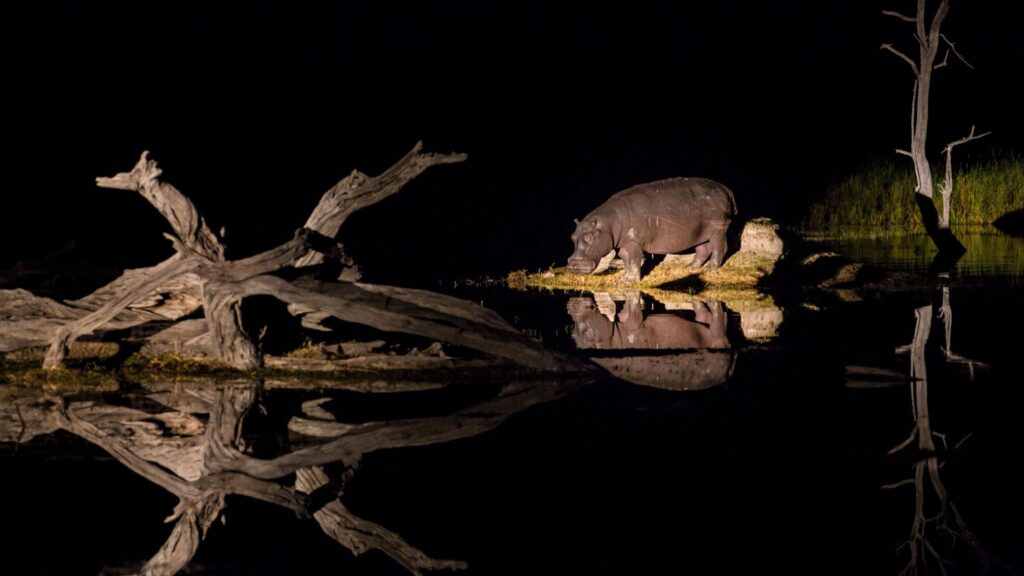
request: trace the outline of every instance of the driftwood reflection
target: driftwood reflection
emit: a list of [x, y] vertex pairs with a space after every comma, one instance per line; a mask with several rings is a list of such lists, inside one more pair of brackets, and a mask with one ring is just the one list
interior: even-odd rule
[[[191, 561], [211, 524], [221, 515], [228, 495], [239, 495], [275, 504], [317, 522], [325, 534], [356, 554], [378, 548], [415, 575], [428, 570], [466, 568], [462, 561], [433, 559], [387, 528], [352, 514], [342, 502], [342, 486], [364, 455], [382, 449], [430, 445], [474, 436], [495, 428], [511, 415], [535, 405], [563, 397], [585, 383], [513, 382], [502, 387], [494, 397], [444, 416], [351, 424], [340, 422], [322, 406], [331, 398], [322, 398], [302, 404], [302, 414], [291, 415], [287, 430], [302, 437], [302, 444], [283, 449], [268, 458], [255, 457], [247, 439], [246, 417], [268, 408], [261, 401], [261, 388], [247, 383], [216, 389], [203, 386], [182, 386], [146, 394], [148, 410], [83, 401], [66, 402], [62, 398], [17, 400], [0, 408], [0, 441], [24, 442], [62, 428], [100, 447], [126, 467], [178, 497], [179, 502], [166, 521], [175, 524], [166, 542], [138, 572], [145, 575], [175, 575]], [[341, 477], [330, 477], [326, 465], [340, 463]]]
[[[954, 503], [941, 477], [942, 455], [945, 451], [958, 448], [966, 437], [951, 447], [944, 435], [933, 429], [929, 403], [929, 370], [934, 374], [952, 369], [962, 369], [972, 381], [977, 370], [988, 368], [985, 364], [964, 357], [952, 351], [953, 314], [948, 285], [941, 285], [935, 289], [931, 304], [914, 309], [915, 327], [912, 343], [896, 348], [896, 354], [909, 355], [909, 376], [914, 427], [907, 438], [889, 451], [890, 455], [911, 451], [914, 459], [912, 477], [882, 487], [888, 490], [911, 486], [914, 494], [914, 511], [909, 538], [899, 549], [909, 556], [901, 574], [928, 573], [933, 570], [946, 574], [947, 555], [960, 540], [969, 546], [983, 573], [988, 573], [994, 560], [983, 548]], [[847, 368], [848, 384], [853, 387], [870, 387], [865, 378], [875, 378], [876, 386], [908, 380], [893, 372], [882, 369], [851, 366]]]
[[621, 308], [608, 293], [598, 293], [593, 297], [571, 297], [566, 305], [574, 324], [572, 336], [578, 348], [590, 352], [591, 359], [617, 377], [635, 384], [678, 390], [706, 389], [723, 383], [732, 375], [735, 359], [727, 334], [728, 314], [720, 301], [695, 299], [691, 305], [693, 316], [669, 312], [645, 314], [644, 300], [640, 292], [632, 291], [623, 295]]

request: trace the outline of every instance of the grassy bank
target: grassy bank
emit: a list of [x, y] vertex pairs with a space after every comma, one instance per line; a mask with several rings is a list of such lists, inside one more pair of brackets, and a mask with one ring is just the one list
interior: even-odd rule
[[[898, 158], [891, 160], [878, 162], [832, 185], [823, 198], [813, 205], [803, 224], [804, 231], [814, 234], [843, 237], [914, 233], [923, 232], [913, 195], [915, 181], [911, 163], [908, 159]], [[962, 165], [955, 173], [951, 209], [953, 227], [991, 223], [1008, 212], [1024, 207], [1024, 156], [996, 156], [988, 161]], [[944, 178], [944, 165], [939, 165], [935, 175], [935, 201], [940, 213], [942, 200], [937, 190]]]

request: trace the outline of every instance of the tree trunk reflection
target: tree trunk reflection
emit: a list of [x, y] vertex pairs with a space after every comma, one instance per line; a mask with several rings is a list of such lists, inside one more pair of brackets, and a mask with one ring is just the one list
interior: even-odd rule
[[[933, 429], [929, 403], [929, 367], [934, 372], [945, 370], [950, 363], [962, 364], [968, 368], [972, 380], [976, 367], [985, 367], [982, 363], [965, 358], [952, 352], [952, 311], [948, 286], [942, 285], [935, 289], [932, 303], [915, 309], [915, 331], [911, 344], [896, 349], [897, 354], [910, 354], [910, 376], [911, 404], [915, 425], [909, 437], [890, 451], [890, 455], [913, 450], [913, 476], [907, 480], [883, 486], [886, 490], [911, 485], [914, 490], [914, 513], [908, 540], [900, 547], [901, 551], [905, 549], [909, 556], [901, 574], [927, 573], [934, 569], [945, 575], [947, 561], [943, 556], [959, 541], [967, 542], [983, 573], [988, 573], [993, 561], [968, 526], [952, 500], [941, 477], [941, 453], [949, 449], [945, 436]], [[942, 450], [937, 447], [936, 438], [941, 442]]]

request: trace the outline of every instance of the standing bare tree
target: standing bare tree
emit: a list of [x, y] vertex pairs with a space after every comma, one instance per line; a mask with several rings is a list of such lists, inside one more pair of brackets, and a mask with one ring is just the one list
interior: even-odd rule
[[[911, 121], [911, 151], [899, 149], [898, 153], [911, 157], [914, 164], [916, 179], [915, 199], [922, 217], [922, 224], [940, 252], [958, 256], [967, 251], [950, 229], [949, 206], [953, 188], [951, 160], [952, 149], [956, 146], [985, 136], [990, 133], [976, 134], [973, 125], [968, 136], [948, 144], [943, 151], [946, 157], [945, 179], [940, 191], [943, 201], [942, 215], [938, 213], [933, 200], [933, 184], [931, 168], [926, 154], [931, 78], [932, 71], [948, 65], [950, 52], [967, 66], [972, 67], [957, 50], [954, 43], [941, 33], [941, 26], [950, 9], [950, 0], [941, 0], [928, 23], [927, 0], [917, 0], [916, 15], [910, 16], [894, 11], [884, 10], [883, 14], [914, 24], [916, 28], [914, 36], [919, 48], [918, 60], [914, 60], [891, 44], [882, 44], [881, 49], [889, 51], [903, 60], [910, 66], [915, 76]], [[943, 42], [947, 47], [943, 60], [936, 64], [936, 58]]]

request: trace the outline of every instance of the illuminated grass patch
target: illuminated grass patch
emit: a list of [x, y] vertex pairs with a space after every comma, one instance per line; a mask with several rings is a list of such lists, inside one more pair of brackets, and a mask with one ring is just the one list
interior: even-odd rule
[[[914, 198], [915, 180], [911, 164], [897, 160], [878, 162], [834, 184], [820, 200], [812, 206], [802, 225], [805, 231], [818, 235], [837, 237], [882, 236], [924, 232]], [[954, 173], [954, 189], [951, 199], [951, 218], [954, 231], [959, 227], [991, 223], [1007, 213], [1024, 208], [1024, 158], [1017, 156], [997, 156], [987, 161], [963, 165]], [[934, 199], [940, 214], [942, 201], [938, 188], [944, 177], [940, 170], [934, 174], [936, 189]]]

